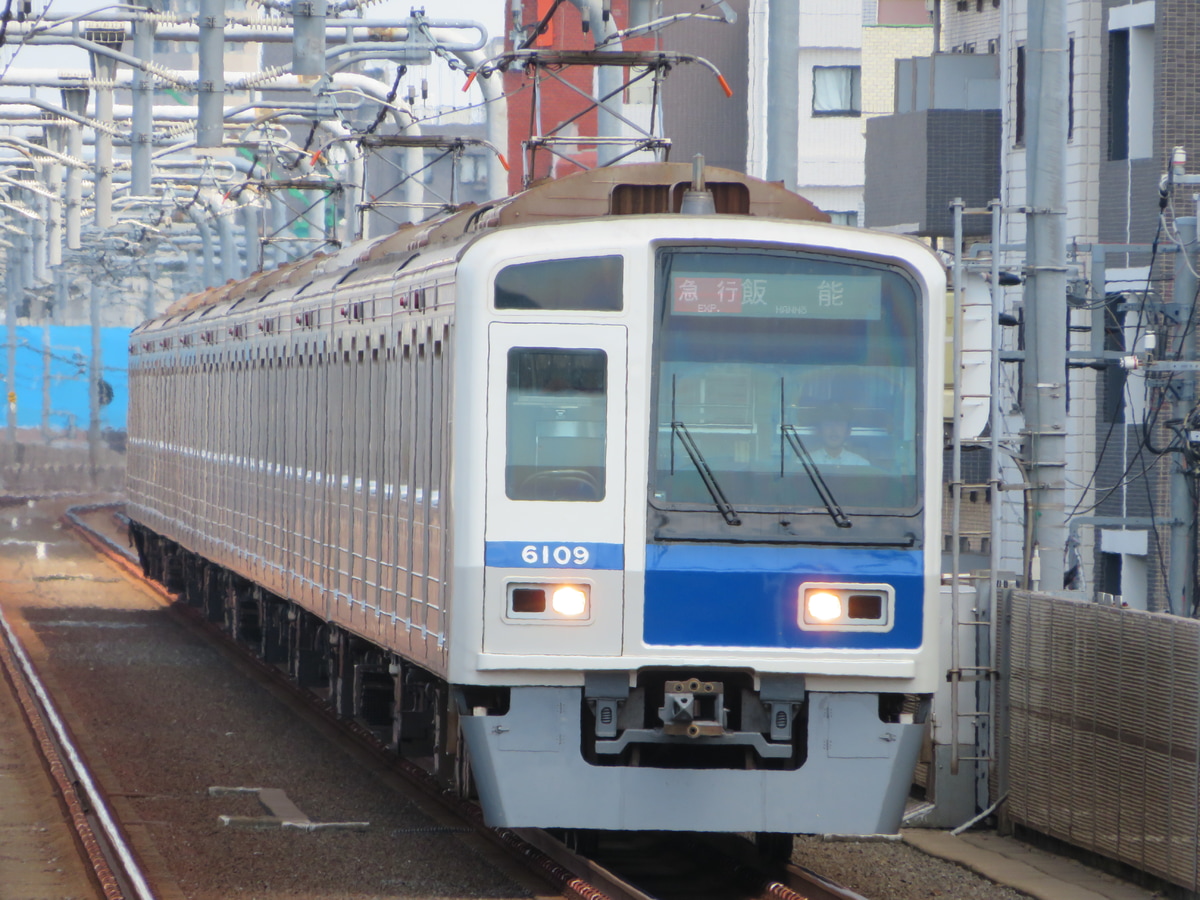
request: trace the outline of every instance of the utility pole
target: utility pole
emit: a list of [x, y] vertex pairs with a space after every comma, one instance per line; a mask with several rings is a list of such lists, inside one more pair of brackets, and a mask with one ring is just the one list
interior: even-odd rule
[[99, 468], [100, 421], [100, 382], [102, 369], [101, 329], [100, 305], [103, 295], [98, 278], [92, 278], [90, 293], [90, 322], [91, 344], [88, 383], [89, 409], [88, 446], [90, 476], [93, 486], [97, 485]]
[[[199, 42], [198, 47], [199, 64], [197, 146], [203, 148], [219, 147], [223, 144], [225, 87], [224, 76], [224, 56], [225, 0], [200, 0]], [[323, 37], [325, 23], [323, 18], [320, 22]]]
[[[73, 164], [66, 169], [66, 217], [65, 240], [68, 249], [77, 250], [81, 249], [81, 224], [83, 201], [83, 172]], [[83, 117], [87, 112], [88, 90], [72, 88], [61, 90], [64, 109]], [[82, 126], [75, 124], [66, 128], [66, 145], [67, 153], [76, 159], [81, 159], [83, 155], [84, 138]]]
[[[1170, 489], [1172, 521], [1168, 578], [1168, 598], [1170, 611], [1178, 615], [1191, 616], [1195, 600], [1193, 593], [1195, 566], [1195, 505], [1190, 491], [1195, 477], [1190, 453], [1173, 453], [1171, 462]], [[1197, 233], [1197, 218], [1193, 216], [1175, 218], [1179, 242], [1175, 263], [1173, 301], [1184, 309], [1190, 308], [1197, 295], [1198, 284], [1195, 269]], [[1196, 361], [1196, 334], [1185, 329], [1180, 338], [1178, 361], [1184, 364], [1180, 370], [1171, 372], [1171, 387], [1174, 393], [1172, 419], [1177, 421], [1188, 443], [1185, 449], [1191, 450], [1189, 422], [1196, 401], [1196, 381], [1194, 372], [1187, 369], [1186, 364]]]
[[799, 60], [797, 48], [800, 26], [800, 0], [774, 0], [767, 4], [768, 48], [767, 71], [767, 124], [765, 177], [769, 180], [783, 182], [786, 188], [795, 190], [798, 174], [798, 151], [799, 117], [796, 99], [796, 86], [799, 82]]
[[1030, 0], [1028, 7], [1027, 73], [1024, 105], [1028, 115], [1026, 162], [1028, 177], [1026, 221], [1027, 259], [1025, 295], [1025, 329], [1026, 355], [1022, 401], [1025, 413], [1033, 544], [1026, 552], [1028, 559], [1040, 558], [1040, 584], [1047, 590], [1060, 590], [1063, 584], [1066, 531], [1066, 489], [1065, 476], [1067, 368], [1066, 237], [1065, 173], [1067, 130], [1067, 98], [1062, 86], [1068, 83], [1067, 38], [1065, 0]]
[[298, 75], [318, 76], [326, 73], [326, 23], [328, 12], [328, 0], [297, 0], [292, 5], [293, 27], [293, 72]]
[[[153, 92], [154, 84], [152, 75], [140, 68], [134, 68], [133, 75], [131, 173], [131, 190], [133, 195], [145, 197], [151, 195], [151, 171], [153, 128]], [[155, 11], [147, 0], [143, 4], [147, 15], [133, 22], [133, 55], [144, 63], [153, 60], [154, 23], [147, 17]]]
[[19, 286], [20, 258], [22, 247], [17, 243], [7, 249], [7, 262], [5, 274], [5, 326], [6, 348], [6, 429], [8, 448], [5, 459], [11, 463], [17, 459], [17, 402], [15, 374], [16, 366], [16, 314]]
[[[94, 186], [94, 202], [95, 206], [94, 225], [100, 229], [107, 229], [113, 226], [113, 136], [102, 129], [96, 129], [95, 137]], [[96, 85], [96, 119], [106, 125], [114, 125], [114, 101], [113, 88], [116, 72], [116, 61], [93, 52], [90, 57]]]

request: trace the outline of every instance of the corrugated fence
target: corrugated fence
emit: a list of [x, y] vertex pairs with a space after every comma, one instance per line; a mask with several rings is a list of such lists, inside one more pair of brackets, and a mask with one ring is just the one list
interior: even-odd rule
[[1200, 621], [1013, 591], [1002, 605], [1009, 628], [1001, 628], [1007, 656], [1008, 815], [1018, 824], [1125, 863], [1192, 890], [1200, 888]]

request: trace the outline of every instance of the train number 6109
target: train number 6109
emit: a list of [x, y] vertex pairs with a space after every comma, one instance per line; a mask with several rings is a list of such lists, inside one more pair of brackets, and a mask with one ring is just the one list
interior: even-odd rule
[[540, 564], [544, 566], [555, 565], [559, 566], [576, 565], [580, 566], [588, 564], [590, 557], [590, 552], [586, 547], [580, 546], [571, 547], [564, 545], [526, 545], [522, 550], [522, 560], [526, 563], [532, 565]]

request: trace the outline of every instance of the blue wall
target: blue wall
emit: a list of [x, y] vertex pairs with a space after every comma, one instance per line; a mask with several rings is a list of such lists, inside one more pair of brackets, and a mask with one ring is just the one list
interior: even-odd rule
[[[87, 428], [89, 421], [88, 372], [91, 338], [89, 326], [51, 326], [49, 330], [49, 341], [52, 358], [50, 368], [50, 426], [55, 429], [65, 429], [72, 414], [76, 428]], [[16, 330], [16, 383], [18, 427], [39, 428], [42, 422], [43, 342], [44, 331], [40, 326], [18, 326]], [[112, 387], [114, 397], [109, 405], [100, 407], [102, 428], [124, 429], [126, 425], [128, 398], [127, 356], [130, 328], [102, 328], [101, 333], [102, 379]], [[7, 391], [7, 371], [3, 371], [2, 390]], [[0, 368], [6, 364], [6, 356], [0, 356]]]

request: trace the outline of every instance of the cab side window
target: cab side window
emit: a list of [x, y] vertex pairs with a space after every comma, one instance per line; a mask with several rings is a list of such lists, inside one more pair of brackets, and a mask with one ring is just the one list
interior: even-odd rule
[[510, 265], [500, 271], [495, 282], [495, 306], [498, 310], [621, 311], [623, 307], [622, 281], [623, 261], [620, 255], [571, 259], [548, 260]]
[[607, 355], [603, 350], [517, 347], [508, 350], [507, 399], [506, 494], [512, 500], [597, 502], [604, 499], [607, 401]]

